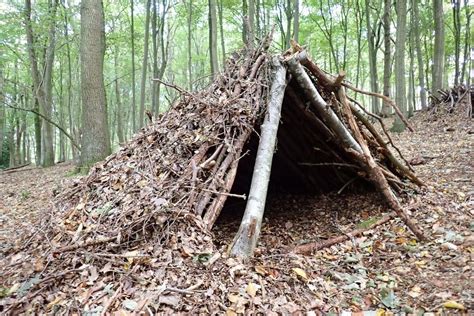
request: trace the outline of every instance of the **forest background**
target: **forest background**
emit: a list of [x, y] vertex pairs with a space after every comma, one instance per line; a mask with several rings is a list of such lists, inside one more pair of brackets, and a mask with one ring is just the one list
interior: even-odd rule
[[[203, 88], [223, 69], [225, 59], [240, 48], [261, 38], [276, 26], [272, 51], [276, 53], [286, 50], [292, 38], [306, 47], [319, 65], [330, 73], [345, 72], [348, 80], [361, 88], [381, 93], [394, 98], [406, 116], [411, 117], [414, 111], [427, 108], [431, 98], [436, 97], [438, 89], [461, 84], [469, 85], [472, 77], [472, 50], [471, 26], [473, 2], [466, 0], [410, 0], [402, 1], [380, 0], [190, 0], [96, 1], [38, 0], [0, 2], [0, 169], [32, 163], [43, 166], [72, 159], [80, 162], [80, 147], [85, 148], [88, 142], [103, 141], [106, 145], [97, 160], [115, 150], [148, 121], [146, 113], [153, 115], [165, 112], [179, 95], [173, 85], [192, 91]], [[92, 37], [80, 36], [87, 21], [81, 14], [81, 5], [95, 3], [105, 36], [102, 66], [99, 58], [84, 64], [88, 50], [99, 42]], [[83, 100], [88, 85], [81, 83], [81, 73], [97, 70], [103, 75], [105, 97], [103, 107], [89, 106]], [[369, 111], [384, 116], [391, 115], [390, 107], [374, 98], [363, 100]], [[102, 116], [104, 120], [95, 138], [84, 138], [88, 118]], [[393, 129], [399, 131], [404, 129], [403, 123], [396, 120]]]

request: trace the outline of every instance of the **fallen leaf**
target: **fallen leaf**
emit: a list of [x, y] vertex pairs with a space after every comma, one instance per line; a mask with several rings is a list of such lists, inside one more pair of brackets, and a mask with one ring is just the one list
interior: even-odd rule
[[259, 287], [260, 286], [254, 283], [251, 282], [247, 285], [246, 290], [247, 294], [252, 297], [255, 297]]
[[304, 281], [308, 281], [308, 277], [305, 271], [299, 268], [292, 268], [292, 270], [297, 276], [301, 277]]
[[452, 300], [449, 300], [443, 303], [443, 307], [447, 308], [456, 309], [464, 310], [465, 308], [462, 304], [458, 303], [457, 302]]

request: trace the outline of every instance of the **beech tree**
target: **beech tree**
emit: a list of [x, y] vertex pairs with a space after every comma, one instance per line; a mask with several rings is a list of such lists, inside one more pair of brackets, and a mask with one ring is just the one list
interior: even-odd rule
[[81, 67], [82, 122], [83, 130], [82, 138], [80, 164], [81, 168], [88, 168], [94, 163], [102, 159], [111, 153], [107, 114], [107, 108], [104, 81], [103, 70], [105, 47], [105, 31], [103, 5], [102, 1], [94, 0], [81, 0], [81, 41], [80, 45]]
[[[395, 71], [395, 84], [396, 90], [395, 97], [395, 101], [404, 115], [408, 114], [407, 113], [406, 87], [405, 72], [405, 50], [407, 30], [406, 29], [407, 5], [406, 1], [397, 1], [396, 11], [397, 9], [397, 29], [396, 34], [395, 57], [395, 63], [394, 67]], [[393, 125], [393, 130], [399, 132], [404, 130], [405, 126], [398, 116], [396, 118]]]

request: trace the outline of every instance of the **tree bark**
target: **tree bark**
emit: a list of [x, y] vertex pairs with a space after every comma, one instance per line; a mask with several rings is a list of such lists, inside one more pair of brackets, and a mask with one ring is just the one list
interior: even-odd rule
[[223, 24], [224, 24], [223, 19], [223, 0], [218, 0], [218, 12], [219, 18], [220, 38], [221, 46], [222, 60], [222, 64], [225, 65], [226, 56], [225, 41], [224, 29]]
[[217, 27], [216, 4], [216, 0], [209, 0], [208, 5], [209, 3], [209, 42], [210, 62], [210, 66], [212, 77], [215, 78], [218, 72], [218, 68], [217, 45]]
[[293, 28], [293, 39], [297, 42], [299, 42], [299, 20], [300, 16], [299, 7], [299, 0], [294, 0], [294, 9]]
[[[46, 50], [46, 57], [44, 70], [43, 84], [45, 92], [45, 102], [43, 108], [43, 112], [46, 117], [52, 118], [53, 104], [52, 91], [52, 87], [53, 65], [55, 56], [56, 32], [56, 15], [58, 0], [54, 0], [54, 3], [49, 6], [51, 20], [48, 34], [49, 44]], [[45, 167], [54, 165], [55, 154], [54, 151], [54, 130], [52, 125], [46, 122], [43, 126], [44, 144], [44, 151], [45, 155], [43, 158], [43, 165]]]
[[133, 132], [135, 132], [137, 128], [136, 127], [136, 88], [135, 90], [136, 84], [136, 80], [135, 57], [135, 45], [134, 22], [134, 0], [130, 0], [131, 20], [130, 30], [131, 32], [131, 46], [132, 68], [132, 106], [131, 110], [132, 118], [132, 128]]
[[418, 77], [420, 89], [420, 99], [422, 111], [427, 109], [427, 101], [425, 81], [423, 56], [422, 53], [420, 39], [420, 19], [419, 14], [418, 1], [412, 0], [413, 20], [413, 30], [415, 39], [415, 46], [417, 58], [418, 72]]
[[193, 90], [192, 66], [192, 0], [189, 0], [187, 11], [187, 33], [188, 31], [187, 38], [187, 61], [188, 81], [188, 86], [189, 92]]
[[[371, 26], [370, 13], [370, 0], [365, 0], [366, 10], [366, 21], [367, 31], [368, 45], [369, 59], [370, 79], [370, 83], [372, 92], [378, 93], [378, 85], [377, 62], [377, 49], [374, 41], [375, 33]], [[378, 115], [380, 111], [380, 106], [379, 99], [375, 97], [372, 97], [372, 111]]]
[[105, 48], [105, 37], [104, 14], [102, 1], [92, 0], [81, 0], [81, 43], [80, 47], [81, 63], [82, 124], [83, 131], [80, 163], [80, 167], [87, 169], [94, 163], [106, 157], [111, 152], [107, 112], [107, 107], [103, 74], [103, 68]]
[[4, 164], [2, 160], [3, 156], [3, 148], [5, 133], [5, 109], [4, 102], [5, 104], [4, 84], [3, 65], [0, 65], [0, 165]]
[[[406, 23], [407, 5], [406, 1], [397, 1], [397, 27], [396, 36], [395, 59], [395, 78], [396, 86], [395, 101], [405, 118], [407, 114], [406, 85], [405, 76], [405, 57], [406, 35]], [[405, 129], [405, 125], [399, 117], [396, 117], [392, 128], [395, 132], [400, 132]]]
[[433, 0], [433, 12], [435, 33], [434, 36], [434, 54], [433, 59], [432, 82], [432, 89], [434, 97], [439, 95], [437, 91], [443, 87], [443, 79], [445, 56], [445, 40], [444, 23], [443, 4], [443, 0]]
[[[384, 0], [384, 13], [383, 17], [384, 39], [384, 65], [383, 88], [383, 94], [388, 97], [390, 97], [390, 89], [391, 67], [391, 50], [390, 27], [390, 20], [391, 0]], [[381, 115], [384, 117], [388, 117], [390, 114], [390, 106], [388, 102], [384, 101], [382, 107]]]
[[146, 94], [146, 84], [147, 80], [146, 79], [148, 63], [149, 38], [150, 18], [150, 14], [151, 0], [147, 0], [146, 5], [146, 10], [144, 38], [144, 45], [143, 49], [144, 55], [143, 54], [142, 72], [140, 88], [140, 97], [139, 120], [139, 127], [142, 127], [144, 124], [145, 102]]
[[[153, 78], [158, 78], [158, 72], [159, 74], [158, 65], [158, 38], [157, 11], [157, 7], [156, 0], [151, 0], [153, 1], [152, 8], [153, 6], [152, 13], [151, 23], [152, 31], [152, 47], [153, 55], [152, 53], [153, 59]], [[152, 112], [157, 114], [159, 98], [158, 95], [158, 87], [159, 83], [156, 81], [152, 81]]]
[[279, 60], [275, 57], [275, 75], [271, 88], [267, 114], [264, 122], [261, 128], [261, 136], [256, 158], [249, 195], [249, 197], [241, 224], [230, 250], [231, 255], [246, 259], [252, 257], [259, 237], [264, 211], [273, 157], [275, 149], [278, 128], [280, 120], [281, 111], [286, 85], [286, 69]]
[[[466, 73], [466, 69], [469, 63], [473, 59], [469, 58], [470, 50], [470, 45], [471, 23], [471, 18], [473, 14], [473, 13], [469, 8], [469, 0], [465, 0], [464, 3], [465, 10], [466, 16], [466, 28], [465, 26], [466, 32], [465, 30], [464, 44], [463, 61], [461, 75], [461, 83], [463, 83], [469, 86], [471, 77], [468, 70]], [[465, 80], [465, 76], [467, 72], [467, 77]]]

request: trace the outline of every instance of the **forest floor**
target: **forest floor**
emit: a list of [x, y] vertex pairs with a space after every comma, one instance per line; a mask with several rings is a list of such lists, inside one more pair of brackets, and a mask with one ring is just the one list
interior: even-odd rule
[[[419, 243], [398, 218], [355, 238], [307, 256], [287, 252], [297, 245], [305, 242], [322, 240], [346, 233], [372, 222], [388, 212], [378, 194], [331, 194], [320, 196], [281, 196], [270, 199], [256, 256], [251, 263], [245, 264], [225, 256], [225, 251], [239, 225], [239, 215], [229, 214], [222, 216], [214, 230], [219, 254], [210, 266], [185, 265], [178, 267], [173, 278], [183, 280], [189, 287], [185, 290], [162, 293], [157, 305], [166, 306], [162, 311], [170, 313], [177, 310], [195, 313], [206, 311], [205, 306], [213, 305], [219, 310], [206, 310], [229, 315], [254, 312], [289, 314], [309, 310], [323, 313], [349, 311], [355, 314], [362, 311], [423, 312], [441, 312], [449, 310], [455, 313], [466, 314], [474, 311], [474, 167], [473, 163], [474, 127], [471, 121], [453, 116], [441, 116], [434, 122], [427, 113], [420, 113], [410, 120], [417, 132], [391, 135], [407, 159], [415, 163], [415, 171], [429, 185], [418, 194], [409, 194], [403, 205], [431, 240]], [[8, 173], [0, 171], [0, 257], [17, 242], [20, 231], [31, 229], [31, 225], [50, 208], [53, 195], [69, 184], [74, 178], [69, 175], [74, 167], [70, 164], [62, 164], [46, 169], [27, 168]], [[113, 303], [125, 315], [138, 306], [151, 306], [153, 299], [148, 298], [145, 302], [135, 302], [123, 295]], [[0, 276], [0, 285], [5, 281]]]

